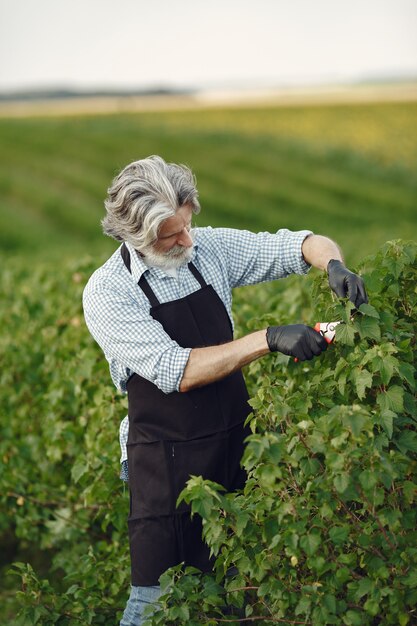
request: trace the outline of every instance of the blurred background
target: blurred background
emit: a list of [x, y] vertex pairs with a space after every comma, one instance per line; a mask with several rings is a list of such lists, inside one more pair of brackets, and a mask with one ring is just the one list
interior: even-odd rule
[[[309, 229], [337, 240], [351, 268], [389, 239], [417, 239], [417, 3], [413, 0], [352, 0], [348, 2], [297, 0], [211, 0], [116, 0], [0, 0], [0, 377], [0, 622], [73, 624], [71, 613], [83, 599], [85, 607], [111, 605], [113, 618], [103, 616], [87, 623], [116, 624], [126, 599], [129, 571], [126, 525], [128, 498], [118, 479], [118, 425], [127, 408], [111, 386], [106, 362], [85, 328], [81, 307], [82, 289], [94, 269], [106, 259], [119, 244], [102, 235], [103, 200], [113, 177], [129, 162], [154, 154], [189, 165], [196, 175], [202, 209], [195, 224], [275, 231], [280, 228]], [[240, 333], [257, 303], [260, 315], [269, 311], [271, 299], [264, 285], [255, 295], [248, 290], [235, 308]], [[307, 285], [301, 297], [285, 285], [287, 320], [311, 322]], [[22, 565], [20, 581], [7, 574], [12, 562], [30, 563], [43, 582]], [[18, 610], [27, 605], [24, 621], [14, 621]], [[45, 621], [54, 609], [56, 621]]]
[[264, 230], [309, 228], [337, 239], [352, 263], [387, 239], [416, 236], [416, 194], [417, 5], [411, 0], [374, 0], [337, 3], [330, 0], [284, 2], [269, 0], [193, 1], [89, 0], [24, 2], [0, 0], [0, 242], [2, 254], [36, 257], [89, 254], [106, 256], [116, 245], [101, 235], [99, 222], [103, 214], [103, 198], [113, 176], [129, 162], [153, 154], [189, 165], [196, 173], [203, 210], [196, 223]]

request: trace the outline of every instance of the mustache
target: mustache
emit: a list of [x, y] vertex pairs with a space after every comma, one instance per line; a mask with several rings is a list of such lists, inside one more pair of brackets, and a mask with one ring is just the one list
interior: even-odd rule
[[183, 256], [187, 256], [188, 252], [189, 252], [189, 248], [185, 248], [182, 246], [177, 245], [179, 246], [175, 246], [168, 251], [163, 254], [167, 258], [175, 258]]
[[[183, 256], [187, 257], [191, 248], [184, 248], [184, 246], [176, 245], [168, 251], [164, 252], [163, 256], [169, 259], [170, 258], [175, 258]], [[194, 245], [195, 234], [192, 228], [189, 232], [189, 235]]]

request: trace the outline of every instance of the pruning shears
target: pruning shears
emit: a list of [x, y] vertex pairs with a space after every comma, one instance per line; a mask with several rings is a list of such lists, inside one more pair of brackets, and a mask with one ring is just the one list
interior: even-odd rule
[[[341, 319], [340, 321], [328, 322], [317, 322], [314, 327], [313, 327], [315, 331], [320, 333], [324, 338], [328, 344], [332, 343], [335, 337], [336, 333], [336, 326], [343, 323]], [[298, 358], [295, 358], [294, 361], [298, 363]]]
[[324, 338], [328, 344], [332, 343], [335, 337], [336, 331], [336, 326], [344, 322], [340, 321], [330, 322], [319, 322], [314, 325], [314, 330], [320, 333]]

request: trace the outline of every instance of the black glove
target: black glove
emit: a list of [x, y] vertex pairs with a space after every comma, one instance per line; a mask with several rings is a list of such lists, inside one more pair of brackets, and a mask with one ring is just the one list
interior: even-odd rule
[[341, 261], [333, 259], [329, 261], [327, 268], [329, 283], [332, 290], [340, 297], [348, 297], [357, 309], [362, 304], [368, 302], [365, 286], [363, 280], [357, 275], [348, 270]]
[[311, 327], [301, 324], [284, 326], [276, 326], [268, 327], [266, 335], [268, 345], [271, 352], [278, 351], [284, 354], [295, 357], [300, 361], [307, 360], [311, 360], [313, 356], [317, 356], [323, 351], [327, 349], [328, 344], [322, 335]]

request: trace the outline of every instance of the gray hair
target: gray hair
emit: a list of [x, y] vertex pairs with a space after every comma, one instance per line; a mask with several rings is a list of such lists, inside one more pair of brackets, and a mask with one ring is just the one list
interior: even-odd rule
[[133, 162], [125, 167], [114, 179], [108, 190], [108, 195], [104, 203], [107, 213], [101, 223], [105, 234], [119, 241], [128, 241], [135, 249], [140, 250], [155, 242], [162, 222], [168, 218], [174, 216], [177, 210], [184, 205], [190, 205], [194, 213], [200, 213], [200, 208], [195, 178], [191, 170], [187, 166], [180, 164], [166, 163], [160, 156], [152, 156]]

